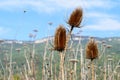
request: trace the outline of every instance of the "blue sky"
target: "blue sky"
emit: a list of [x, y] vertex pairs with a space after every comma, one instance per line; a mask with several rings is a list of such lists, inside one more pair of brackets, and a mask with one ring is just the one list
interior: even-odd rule
[[[79, 29], [74, 29], [74, 31], [73, 33], [75, 34], [81, 30], [82, 30], [82, 33], [78, 35], [83, 35], [101, 37], [111, 37], [115, 36], [119, 37], [120, 35], [120, 0], [77, 0], [0, 0], [0, 39], [11, 39], [24, 40], [28, 40], [30, 39], [29, 36], [30, 33], [35, 34], [37, 34], [36, 39], [40, 39], [48, 36], [49, 35], [54, 35], [55, 29], [61, 24], [62, 24], [66, 27], [68, 27], [68, 25], [66, 23], [67, 19], [68, 20], [71, 13], [74, 9], [78, 7], [82, 7], [84, 12], [83, 20], [81, 25], [84, 26], [83, 28]], [[36, 33], [34, 33], [33, 30], [36, 29], [39, 31]], [[47, 23], [51, 22], [53, 23], [51, 26]], [[23, 12], [26, 11], [26, 13]]]

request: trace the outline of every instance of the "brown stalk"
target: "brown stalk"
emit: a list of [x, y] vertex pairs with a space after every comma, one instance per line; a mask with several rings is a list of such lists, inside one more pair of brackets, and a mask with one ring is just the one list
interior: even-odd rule
[[71, 62], [73, 65], [73, 72], [72, 77], [73, 75], [73, 80], [76, 80], [76, 63], [79, 61], [76, 59], [70, 59], [69, 62]]
[[60, 53], [61, 60], [60, 63], [61, 67], [62, 71], [61, 69], [62, 75], [61, 73], [62, 77], [62, 80], [64, 80], [64, 60], [66, 51], [68, 44], [68, 42], [70, 38], [70, 36], [74, 27], [76, 27], [80, 28], [79, 25], [81, 24], [83, 15], [83, 10], [81, 8], [77, 8], [76, 10], [75, 8], [75, 12], [74, 10], [70, 17], [67, 23], [71, 26], [70, 32], [68, 34], [66, 39], [66, 32], [65, 28], [62, 28], [61, 24], [60, 26], [56, 31], [54, 43], [54, 49], [61, 52], [61, 51], [65, 51], [62, 53], [64, 54]]
[[[72, 13], [70, 16], [70, 18], [69, 18], [67, 23], [69, 24], [71, 28], [67, 36], [66, 45], [64, 53], [66, 52], [66, 49], [68, 45], [68, 42], [69, 40], [74, 27], [79, 28], [81, 28], [81, 25], [80, 27], [83, 17], [83, 12], [82, 8], [76, 8]], [[65, 57], [65, 54], [64, 55]]]
[[66, 44], [66, 30], [61, 24], [56, 30], [54, 42], [54, 49], [60, 52], [60, 67], [59, 65], [60, 69], [59, 76], [59, 80], [64, 80], [64, 54], [61, 52], [65, 50]]
[[97, 44], [93, 38], [91, 38], [86, 47], [86, 58], [91, 60], [91, 64], [92, 74], [91, 72], [92, 76], [92, 80], [95, 80], [95, 75], [94, 68], [94, 64], [93, 60], [97, 58], [98, 58], [98, 51]]

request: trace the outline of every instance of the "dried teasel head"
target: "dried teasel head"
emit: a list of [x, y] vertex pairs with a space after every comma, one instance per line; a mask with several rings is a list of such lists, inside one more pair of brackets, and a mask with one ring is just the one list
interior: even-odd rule
[[82, 21], [83, 16], [83, 12], [82, 8], [76, 8], [72, 13], [70, 16], [69, 21], [68, 19], [68, 23], [71, 27], [71, 31], [72, 31], [74, 27], [79, 27]]
[[54, 49], [58, 51], [63, 51], [65, 49], [66, 43], [66, 30], [61, 24], [56, 30], [54, 41]]
[[16, 51], [19, 53], [21, 50], [21, 48], [17, 48]]
[[112, 47], [111, 45], [107, 45], [106, 48], [108, 48], [108, 49]]
[[86, 47], [86, 57], [87, 59], [91, 59], [91, 61], [94, 59], [98, 58], [98, 49], [97, 44], [94, 39], [91, 39], [88, 43]]
[[77, 63], [79, 61], [76, 59], [70, 59], [69, 61], [73, 63]]
[[102, 43], [103, 44], [105, 44], [107, 42], [103, 40]]

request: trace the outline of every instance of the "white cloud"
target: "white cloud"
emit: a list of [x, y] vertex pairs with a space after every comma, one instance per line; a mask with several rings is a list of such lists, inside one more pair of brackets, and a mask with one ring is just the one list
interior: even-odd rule
[[80, 6], [82, 6], [84, 8], [90, 8], [97, 7], [104, 8], [108, 8], [115, 5], [112, 5], [113, 2], [108, 1], [96, 0], [92, 1], [88, 0], [2, 0], [4, 1], [0, 1], [0, 9], [13, 10], [17, 10], [19, 8], [28, 8], [38, 11], [47, 12], [51, 12], [59, 10], [69, 9], [74, 8]]
[[0, 4], [0, 9], [12, 11], [15, 11], [19, 9], [27, 9], [25, 8], [29, 9], [28, 8], [33, 10], [47, 12], [52, 11], [52, 7], [48, 6], [50, 5], [44, 1], [32, 0], [7, 0], [5, 1], [1, 1]]
[[87, 11], [84, 15], [88, 18], [115, 18], [117, 16], [103, 12], [98, 12], [92, 11], [94, 12], [88, 12], [87, 14]]
[[112, 19], [108, 18], [104, 18], [102, 19], [101, 19], [97, 21], [96, 20], [96, 24], [89, 25], [84, 28], [87, 29], [96, 30], [103, 31], [107, 31], [105, 30], [110, 31], [120, 30], [120, 22], [117, 20]]
[[120, 30], [120, 23], [119, 21], [114, 19], [115, 15], [111, 15], [107, 12], [105, 13], [98, 11], [100, 12], [92, 11], [86, 11], [87, 8], [88, 9], [98, 8], [103, 9], [101, 8], [109, 9], [115, 7], [119, 5], [119, 2], [117, 2], [110, 0], [91, 0], [93, 1], [89, 0], [2, 0], [4, 1], [0, 1], [0, 9], [10, 10], [15, 11], [15, 10], [27, 8], [28, 10], [28, 8], [38, 12], [45, 12], [49, 13], [61, 10], [72, 9], [76, 7], [81, 6], [85, 9], [86, 13], [85, 12], [85, 16], [89, 17], [93, 17], [94, 19], [95, 20], [96, 20], [96, 16], [98, 21], [94, 22], [94, 24], [93, 25], [89, 25], [84, 28], [98, 30]]

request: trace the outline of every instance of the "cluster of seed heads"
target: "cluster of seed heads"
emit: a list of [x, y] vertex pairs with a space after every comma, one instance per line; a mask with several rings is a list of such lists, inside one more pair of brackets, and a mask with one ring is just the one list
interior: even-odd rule
[[[60, 25], [56, 30], [55, 34], [54, 43], [54, 50], [61, 51], [63, 51], [65, 49], [66, 45], [66, 36], [67, 38], [66, 33], [66, 29], [62, 26], [64, 25]], [[82, 21], [83, 15], [83, 10], [80, 8], [76, 8], [78, 9], [74, 9], [76, 10], [71, 13], [73, 14], [71, 14], [69, 19], [67, 23], [70, 25], [71, 29], [70, 28], [70, 33], [71, 33], [74, 27], [79, 27]]]

